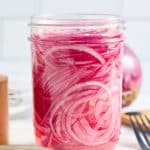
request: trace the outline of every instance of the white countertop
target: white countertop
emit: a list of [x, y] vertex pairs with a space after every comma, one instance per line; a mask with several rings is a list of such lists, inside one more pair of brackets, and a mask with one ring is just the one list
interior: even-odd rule
[[[32, 125], [32, 119], [30, 118], [23, 118], [19, 120], [12, 120], [10, 123], [10, 144], [16, 144], [23, 145], [25, 144], [29, 145], [33, 145], [35, 144], [34, 139], [34, 137]], [[140, 149], [135, 138], [134, 134], [131, 129], [124, 127], [122, 127], [121, 132], [120, 140], [116, 148], [116, 150], [140, 150]]]
[[[28, 119], [27, 116], [25, 118], [21, 118], [16, 120], [11, 120], [10, 123], [10, 142], [11, 144], [30, 145], [35, 144], [34, 139], [33, 129], [32, 124], [32, 119], [29, 117]], [[118, 146], [117, 144], [116, 150], [140, 150], [140, 149], [135, 138], [133, 131], [131, 129], [124, 127], [122, 127], [121, 132], [120, 140]]]
[[[30, 108], [29, 106], [25, 112], [21, 111], [18, 113], [16, 112], [17, 115], [15, 115], [15, 113], [11, 116], [10, 125], [10, 144], [30, 145], [35, 144], [34, 138], [32, 118], [32, 99], [31, 92], [29, 95], [29, 92], [27, 97], [27, 95], [23, 97], [27, 104], [30, 104]], [[128, 128], [129, 127], [122, 126], [121, 128], [121, 132], [119, 144], [117, 146], [116, 150], [140, 150], [139, 146], [138, 145], [134, 134], [132, 129]]]
[[[31, 81], [31, 67], [30, 63], [22, 61], [18, 62], [17, 61], [13, 62], [7, 61], [4, 61], [0, 62], [0, 69], [1, 73], [4, 73], [8, 75], [9, 79], [9, 88], [11, 89], [15, 89], [23, 91], [27, 89], [28, 89], [28, 91], [22, 95], [23, 101], [21, 108], [20, 107], [20, 106], [13, 108], [10, 109], [11, 114], [10, 125], [10, 144], [22, 144], [20, 145], [26, 144], [30, 145], [31, 144], [35, 144], [34, 139], [33, 129], [32, 122], [32, 102]], [[144, 81], [142, 90], [140, 95], [138, 99], [129, 107], [123, 110], [124, 111], [140, 109], [146, 108], [150, 108], [150, 99], [149, 101], [150, 93], [148, 88], [146, 88], [150, 85], [148, 84], [149, 80], [148, 79], [150, 75], [150, 71], [146, 67], [150, 65], [150, 63], [145, 63], [144, 65], [143, 63], [144, 77], [145, 81]], [[132, 130], [126, 127], [122, 127], [121, 130], [121, 134], [119, 143], [116, 149], [117, 150], [138, 150], [140, 149], [138, 145], [134, 134]]]

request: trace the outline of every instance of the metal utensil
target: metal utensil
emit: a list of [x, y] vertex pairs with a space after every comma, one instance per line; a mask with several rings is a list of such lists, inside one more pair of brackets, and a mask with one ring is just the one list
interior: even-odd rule
[[133, 129], [138, 142], [142, 150], [150, 150], [150, 141], [149, 137], [150, 133], [150, 121], [149, 117], [145, 114], [143, 114], [140, 112], [128, 112], [125, 114], [129, 115], [130, 122]]

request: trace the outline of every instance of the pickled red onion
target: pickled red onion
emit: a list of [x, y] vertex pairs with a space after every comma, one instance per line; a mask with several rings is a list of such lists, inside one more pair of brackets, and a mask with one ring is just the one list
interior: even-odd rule
[[[36, 82], [35, 86], [40, 89], [36, 91], [42, 90], [44, 96], [47, 96], [46, 101], [49, 96], [50, 103], [48, 107], [44, 116], [39, 116], [41, 121], [36, 123], [35, 125], [38, 129], [45, 137], [49, 134], [51, 138], [46, 139], [48, 146], [51, 144], [61, 144], [81, 146], [97, 146], [117, 139], [118, 135], [119, 135], [118, 130], [120, 123], [117, 119], [119, 116], [120, 104], [121, 84], [120, 80], [121, 76], [120, 67], [120, 58], [121, 40], [115, 43], [110, 40], [110, 46], [108, 40], [102, 47], [98, 37], [91, 34], [89, 39], [88, 37], [86, 42], [85, 37], [81, 38], [78, 36], [72, 38], [71, 44], [64, 41], [59, 41], [55, 43], [57, 40], [52, 40], [53, 35], [50, 37], [46, 37], [42, 39], [44, 36], [33, 35], [32, 38], [33, 45], [37, 45], [37, 48], [33, 46], [35, 55], [33, 61], [36, 67], [33, 71], [39, 75], [39, 80], [35, 79]], [[107, 47], [111, 48], [106, 52]], [[36, 99], [38, 100], [43, 99], [42, 97]], [[43, 129], [48, 127], [48, 130]], [[95, 40], [98, 43], [94, 43]], [[37, 111], [43, 111], [35, 109]]]

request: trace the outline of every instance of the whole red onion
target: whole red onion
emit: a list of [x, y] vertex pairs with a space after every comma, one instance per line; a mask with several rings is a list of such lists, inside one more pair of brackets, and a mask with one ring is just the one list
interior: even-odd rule
[[137, 97], [141, 87], [142, 75], [142, 71], [141, 67], [140, 62], [136, 55], [128, 46], [124, 45], [123, 62], [123, 107], [130, 105]]

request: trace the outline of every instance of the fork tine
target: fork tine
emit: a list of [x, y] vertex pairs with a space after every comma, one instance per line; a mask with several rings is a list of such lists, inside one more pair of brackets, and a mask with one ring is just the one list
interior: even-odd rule
[[150, 124], [150, 120], [148, 116], [146, 114], [145, 117], [149, 124]]
[[[150, 124], [148, 120], [147, 121], [148, 117], [145, 115], [143, 115], [143, 118], [140, 114], [140, 119], [141, 119], [143, 124], [145, 128], [146, 134], [147, 132], [150, 136], [150, 131], [149, 126]], [[146, 120], [143, 119], [144, 117], [145, 119]], [[147, 122], [147, 123], [146, 124], [146, 122]]]
[[145, 143], [144, 143], [142, 138], [138, 130], [138, 129], [135, 124], [132, 117], [134, 115], [129, 115], [130, 120], [131, 124], [132, 127], [135, 133], [137, 139], [140, 146], [143, 150], [148, 150], [146, 146], [145, 147]]
[[135, 115], [135, 120], [136, 118], [137, 125], [143, 136], [148, 145], [149, 146], [150, 146], [150, 142], [147, 136], [145, 131], [140, 123], [138, 117], [139, 119], [140, 118], [144, 126], [144, 127], [148, 127], [147, 126], [144, 120], [143, 119], [141, 113], [139, 116], [138, 114], [139, 117], [136, 116], [138, 115]]

